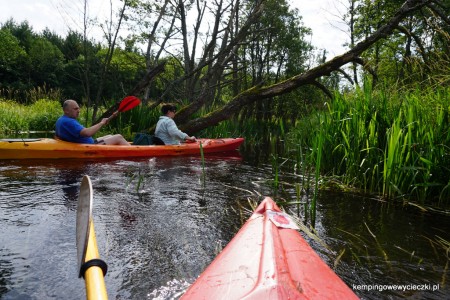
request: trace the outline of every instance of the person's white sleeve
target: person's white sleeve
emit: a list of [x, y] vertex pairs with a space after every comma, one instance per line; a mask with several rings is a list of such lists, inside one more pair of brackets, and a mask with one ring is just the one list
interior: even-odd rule
[[167, 130], [170, 136], [178, 138], [179, 140], [183, 140], [187, 138], [188, 136], [187, 134], [178, 129], [174, 121], [172, 120], [169, 121], [171, 122], [168, 122]]

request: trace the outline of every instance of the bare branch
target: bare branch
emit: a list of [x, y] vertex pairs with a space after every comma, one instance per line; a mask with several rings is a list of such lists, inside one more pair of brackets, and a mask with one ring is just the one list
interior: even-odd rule
[[330, 60], [302, 74], [297, 75], [277, 84], [266, 87], [254, 87], [241, 93], [222, 108], [211, 113], [204, 117], [192, 120], [181, 126], [182, 130], [192, 134], [227, 119], [233, 114], [238, 113], [242, 107], [257, 101], [288, 93], [306, 84], [313, 84], [320, 77], [329, 75], [332, 72], [337, 70], [349, 62], [357, 61], [361, 54], [379, 40], [388, 36], [396, 29], [398, 25], [406, 16], [429, 3], [432, 0], [407, 0], [401, 7], [390, 20], [389, 20], [375, 32], [350, 50], [345, 53]]

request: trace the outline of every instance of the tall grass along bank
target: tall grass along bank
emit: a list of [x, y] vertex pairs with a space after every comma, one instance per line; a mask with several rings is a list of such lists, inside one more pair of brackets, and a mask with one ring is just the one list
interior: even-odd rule
[[328, 109], [316, 113], [301, 121], [291, 133], [289, 143], [294, 144], [301, 143], [304, 148], [309, 150], [310, 164], [315, 165], [318, 160], [321, 174], [338, 176], [343, 183], [371, 192], [376, 192], [391, 200], [413, 201], [417, 204], [445, 208], [450, 205], [450, 137], [449, 124], [450, 98], [448, 89], [443, 88], [438, 90], [432, 89], [389, 93], [386, 89], [379, 92], [372, 92], [372, 88], [368, 87], [349, 96], [336, 95], [335, 100], [325, 104]]
[[0, 134], [5, 135], [12, 134], [16, 134], [20, 132], [35, 131], [50, 131], [54, 130], [55, 123], [57, 119], [62, 113], [61, 105], [58, 101], [54, 101], [45, 99], [38, 100], [30, 105], [24, 105], [8, 100], [0, 100]]

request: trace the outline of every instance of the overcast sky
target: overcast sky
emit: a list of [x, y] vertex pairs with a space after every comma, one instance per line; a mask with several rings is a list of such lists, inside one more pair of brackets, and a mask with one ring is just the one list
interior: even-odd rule
[[313, 33], [311, 43], [318, 48], [325, 49], [333, 56], [342, 54], [345, 50], [345, 49], [342, 45], [349, 40], [347, 33], [348, 30], [342, 20], [342, 16], [346, 13], [345, 6], [342, 4], [345, 0], [290, 0], [291, 6], [299, 9], [299, 13], [303, 19], [303, 24], [307, 27], [311, 28]]
[[[82, 27], [81, 21], [83, 13], [82, 6], [83, 1], [79, 0], [0, 0], [0, 23], [3, 23], [12, 17], [18, 23], [27, 20], [35, 32], [40, 32], [47, 27], [62, 36], [66, 36], [68, 27], [74, 28], [74, 24], [81, 24], [77, 30], [81, 31]], [[291, 7], [297, 7], [303, 17], [303, 21], [304, 25], [311, 28], [313, 32], [311, 41], [313, 45], [319, 48], [326, 49], [331, 54], [327, 57], [338, 55], [344, 52], [342, 45], [346, 40], [347, 36], [339, 27], [343, 27], [340, 17], [344, 12], [340, 1], [332, 0], [289, 0]], [[109, 14], [109, 0], [89, 0], [90, 16], [96, 16], [101, 20], [108, 19], [104, 14]], [[90, 33], [91, 36], [96, 33]]]

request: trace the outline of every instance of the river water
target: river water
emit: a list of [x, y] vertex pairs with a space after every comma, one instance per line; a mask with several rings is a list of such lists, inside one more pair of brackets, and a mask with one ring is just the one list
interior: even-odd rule
[[[177, 299], [235, 234], [250, 214], [249, 201], [260, 201], [262, 196], [270, 196], [279, 201], [296, 200], [297, 176], [285, 176], [278, 193], [273, 192], [272, 167], [235, 153], [231, 155], [207, 156], [204, 163], [197, 157], [170, 157], [130, 160], [58, 161], [33, 160], [23, 161], [0, 161], [0, 299], [83, 299], [85, 295], [84, 281], [78, 278], [75, 232], [77, 199], [82, 175], [89, 175], [93, 184], [94, 198], [93, 216], [100, 255], [109, 266], [105, 281], [110, 299]], [[363, 299], [442, 299], [449, 298], [448, 275], [448, 249], [450, 217], [421, 211], [412, 206], [394, 206], [372, 197], [323, 191], [319, 195], [315, 231], [321, 241], [302, 233], [327, 264]], [[303, 215], [302, 206], [293, 205], [284, 206], [292, 215]], [[405, 291], [393, 291], [394, 285], [402, 285]]]

